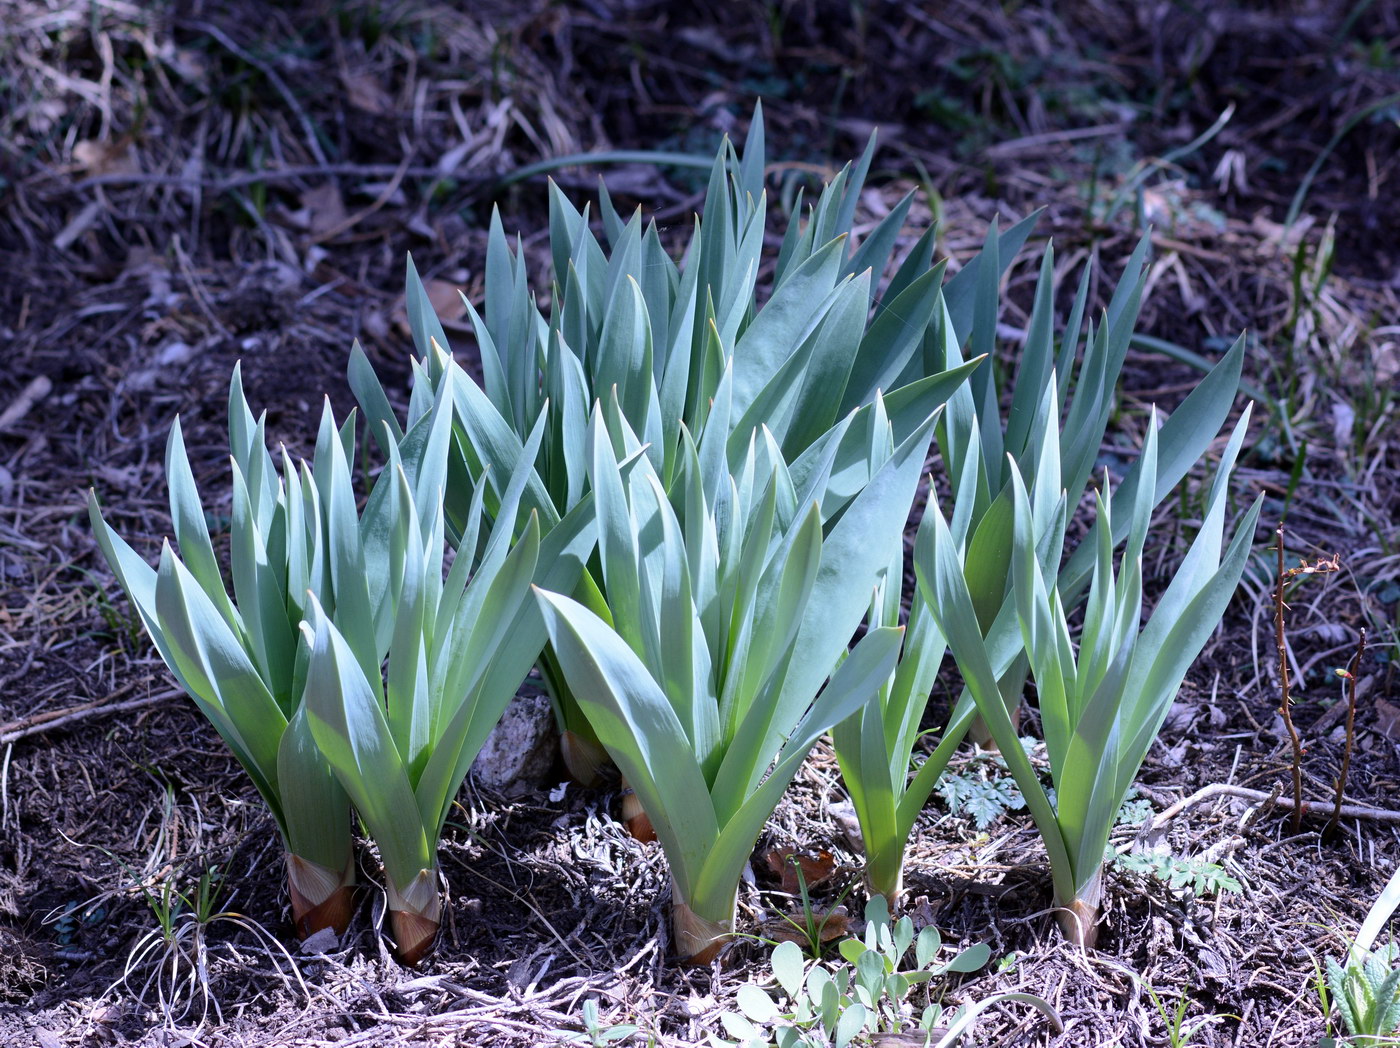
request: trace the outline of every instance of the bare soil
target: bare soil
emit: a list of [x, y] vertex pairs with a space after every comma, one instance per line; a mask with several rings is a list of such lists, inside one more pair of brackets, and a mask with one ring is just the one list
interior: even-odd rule
[[[700, 1044], [744, 982], [765, 979], [767, 948], [742, 943], [716, 968], [690, 972], [668, 965], [664, 859], [614, 821], [616, 791], [547, 785], [518, 799], [487, 795], [469, 783], [443, 846], [449, 917], [437, 953], [416, 972], [395, 965], [378, 931], [383, 905], [371, 888], [345, 942], [295, 953], [273, 825], [238, 766], [159, 663], [89, 534], [85, 498], [94, 487], [113, 523], [153, 560], [168, 530], [162, 449], [178, 412], [203, 491], [228, 499], [224, 405], [235, 360], [273, 440], [307, 453], [323, 396], [347, 411], [346, 358], [358, 337], [388, 380], [407, 388], [409, 342], [400, 313], [403, 260], [479, 299], [490, 208], [521, 233], [539, 287], [548, 287], [544, 177], [506, 178], [527, 163], [583, 151], [645, 148], [711, 154], [723, 132], [743, 138], [754, 98], [763, 97], [770, 154], [829, 176], [879, 125], [882, 147], [862, 206], [872, 220], [916, 183], [933, 193], [911, 224], [941, 220], [940, 252], [958, 263], [978, 247], [987, 224], [1045, 208], [1036, 238], [1010, 276], [1003, 366], [1010, 367], [1045, 239], [1065, 266], [1095, 254], [1112, 276], [1149, 224], [1156, 254], [1140, 330], [1213, 359], [1248, 330], [1247, 383], [1263, 397], [1238, 483], [1240, 505], [1265, 492], [1265, 521], [1285, 520], [1288, 562], [1339, 553], [1342, 571], [1303, 579], [1290, 601], [1289, 644], [1309, 815], [1295, 834], [1284, 806], [1292, 785], [1272, 635], [1273, 523], [1262, 530], [1238, 600], [1192, 673], [1140, 779], [1152, 813], [1120, 835], [1220, 866], [1241, 888], [1197, 895], [1112, 867], [1099, 948], [1076, 953], [1054, 931], [1042, 852], [1025, 814], [1011, 811], [982, 829], [935, 797], [916, 832], [907, 868], [911, 915], [956, 943], [988, 942], [996, 963], [942, 987], [948, 1005], [1015, 988], [1047, 998], [1066, 1020], [1062, 1035], [1017, 1006], [989, 1012], [968, 1044], [1053, 1046], [1168, 1044], [1165, 1017], [1184, 998], [1197, 1045], [1311, 1047], [1330, 1028], [1313, 983], [1323, 957], [1338, 957], [1399, 860], [1400, 434], [1395, 425], [1400, 372], [1400, 12], [1390, 3], [1151, 5], [1119, 1], [940, 5], [793, 0], [759, 5], [612, 0], [444, 5], [332, 0], [303, 9], [252, 0], [0, 2], [0, 928], [0, 1042], [16, 1045], [529, 1045], [581, 1030], [581, 1002], [597, 997], [605, 1022], [641, 1025], [627, 1044]], [[837, 869], [814, 902], [860, 909], [859, 866], [837, 819], [843, 794], [833, 756], [820, 746], [772, 820], [740, 898], [745, 931], [794, 906], [765, 858], [773, 848], [831, 852]], [[201, 931], [209, 994], [182, 1014], [162, 1007], [151, 964], [129, 966], [157, 921], [139, 885], [190, 888], [211, 865], [225, 872], [220, 918]], [[582, 200], [602, 172], [619, 207], [640, 204], [681, 234], [703, 191], [690, 170], [633, 163], [556, 169], [552, 177]], [[1151, 402], [1170, 410], [1200, 373], [1145, 344], [1131, 354], [1104, 462], [1139, 438]], [[1380, 811], [1321, 833], [1347, 736], [1338, 679], [1363, 627], [1369, 630], [1346, 801]], [[1161, 587], [1196, 499], [1193, 481], [1150, 539], [1148, 574]], [[1262, 791], [1265, 803], [1222, 794], [1163, 818], [1171, 804], [1215, 783]], [[929, 709], [936, 729], [957, 681], [947, 674]], [[987, 764], [969, 753], [952, 771], [983, 775]], [[774, 223], [785, 222], [779, 173], [773, 175]]]

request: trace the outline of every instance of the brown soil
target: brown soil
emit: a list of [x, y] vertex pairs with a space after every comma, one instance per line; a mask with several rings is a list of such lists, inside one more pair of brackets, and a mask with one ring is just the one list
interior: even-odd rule
[[[527, 1045], [581, 1030], [581, 1002], [598, 997], [605, 1022], [637, 1022], [659, 1045], [703, 1042], [742, 983], [766, 977], [766, 949], [741, 944], [723, 967], [694, 971], [669, 966], [664, 860], [614, 821], [615, 792], [561, 788], [507, 801], [468, 787], [441, 850], [449, 894], [438, 952], [418, 971], [397, 967], [380, 932], [383, 902], [369, 891], [344, 943], [289, 960], [273, 942], [294, 949], [273, 825], [238, 767], [159, 662], [92, 541], [84, 501], [95, 487], [113, 524], [152, 560], [168, 527], [162, 457], [169, 422], [178, 412], [202, 489], [227, 499], [224, 399], [235, 360], [272, 439], [308, 453], [322, 396], [351, 407], [343, 367], [358, 337], [388, 380], [406, 389], [408, 341], [398, 315], [404, 258], [479, 299], [487, 218], [498, 205], [543, 279], [548, 264], [543, 179], [501, 180], [538, 159], [609, 148], [711, 152], [723, 131], [742, 138], [755, 95], [763, 95], [770, 155], [832, 171], [879, 125], [883, 144], [864, 205], [875, 216], [918, 180], [937, 193], [942, 253], [966, 259], [990, 222], [1046, 208], [1037, 239], [1013, 271], [1005, 324], [1022, 328], [1037, 256], [1051, 234], [1061, 261], [1096, 252], [1113, 274], [1150, 221], [1157, 258], [1140, 330], [1214, 358], [1248, 329], [1247, 380], [1267, 394], [1238, 483], [1241, 501], [1266, 493], [1265, 521], [1286, 516], [1289, 560], [1340, 553], [1342, 571], [1304, 580], [1291, 600], [1290, 643], [1308, 799], [1326, 805], [1345, 742], [1337, 678], [1363, 626], [1370, 632], [1347, 800], [1389, 810], [1400, 784], [1400, 453], [1394, 396], [1400, 384], [1399, 14], [1392, 4], [1141, 5], [1121, 0], [991, 5], [796, 0], [759, 5], [618, 0], [384, 4], [339, 0], [301, 9], [251, 0], [69, 5], [0, 0], [0, 745], [0, 1042], [18, 1045]], [[913, 914], [955, 943], [987, 942], [999, 963], [945, 987], [949, 1005], [1016, 988], [1048, 998], [1066, 1020], [1061, 1036], [1018, 1005], [986, 1013], [974, 1039], [986, 1045], [1168, 1044], [1150, 988], [1171, 1012], [1184, 997], [1198, 1045], [1313, 1046], [1328, 1028], [1314, 985], [1315, 967], [1343, 949], [1400, 858], [1399, 817], [1346, 819], [1329, 839], [1312, 812], [1296, 835], [1279, 805], [1219, 795], [1140, 832], [1181, 857], [1210, 859], [1243, 887], [1202, 897], [1111, 867], [1097, 950], [1071, 951], [1055, 932], [1041, 850], [1027, 818], [1011, 812], [982, 829], [935, 797], [916, 832], [905, 876]], [[1224, 626], [1196, 666], [1140, 779], [1155, 814], [1210, 783], [1290, 794], [1290, 758], [1272, 653], [1270, 524]], [[210, 864], [227, 873], [221, 905], [273, 937], [224, 918], [185, 944], [207, 950], [208, 1000], [163, 1013], [151, 964], [125, 969], [157, 922], [136, 883], [191, 887]], [[842, 798], [834, 757], [819, 746], [759, 846], [831, 851], [839, 871], [814, 897], [834, 906], [860, 869], [831, 810]], [[1151, 404], [1175, 405], [1199, 373], [1146, 348], [1131, 355], [1111, 448], [1131, 446]], [[681, 233], [703, 190], [685, 169], [626, 164], [604, 170], [619, 207], [641, 203]], [[740, 926], [752, 931], [787, 902], [761, 857], [740, 897]], [[1147, 560], [1157, 586], [1180, 541], [1174, 514], [1164, 512]], [[579, 199], [593, 191], [599, 168], [562, 168], [553, 176]], [[1319, 157], [1295, 225], [1283, 228], [1290, 204]], [[1183, 151], [1232, 105], [1233, 117], [1210, 141]], [[946, 688], [931, 703], [929, 727], [947, 707]], [[378, 874], [366, 850], [362, 883]]]

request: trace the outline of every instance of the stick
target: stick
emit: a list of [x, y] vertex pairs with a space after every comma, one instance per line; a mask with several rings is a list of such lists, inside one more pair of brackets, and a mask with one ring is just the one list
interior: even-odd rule
[[1301, 766], [1303, 750], [1299, 734], [1292, 721], [1288, 653], [1286, 645], [1284, 590], [1290, 576], [1284, 566], [1284, 526], [1280, 522], [1276, 530], [1277, 546], [1278, 574], [1275, 593], [1275, 613], [1276, 641], [1279, 664], [1281, 699], [1280, 711], [1292, 745], [1292, 772], [1294, 796], [1292, 828], [1296, 835], [1300, 830], [1303, 810]]
[[8, 430], [21, 420], [34, 406], [52, 391], [52, 382], [47, 376], [38, 375], [30, 381], [0, 415], [0, 430]]
[[[1231, 797], [1247, 800], [1259, 804], [1271, 802], [1286, 810], [1294, 810], [1294, 802], [1290, 799], [1250, 788], [1224, 783], [1214, 783], [1204, 787], [1188, 797], [1176, 802], [1155, 817], [1151, 824], [1151, 831], [1160, 830], [1182, 812], [1214, 798]], [[1340, 807], [1340, 817], [1363, 819], [1385, 823], [1400, 823], [1400, 811], [1370, 807], [1365, 805], [1345, 804]], [[1315, 814], [1322, 818], [1328, 815], [1325, 805], [1314, 805], [1304, 802], [1302, 806], [1303, 813], [1307, 814], [1316, 809]]]
[[0, 746], [9, 744], [32, 735], [50, 731], [97, 715], [127, 711], [151, 705], [181, 695], [180, 691], [172, 689], [143, 697], [119, 702], [111, 702], [112, 695], [75, 706], [34, 715], [0, 726]]
[[1336, 781], [1335, 798], [1335, 811], [1323, 834], [1329, 835], [1335, 830], [1339, 822], [1343, 805], [1343, 797], [1352, 758], [1355, 740], [1355, 716], [1357, 704], [1356, 695], [1357, 675], [1365, 651], [1366, 641], [1366, 631], [1364, 627], [1360, 629], [1357, 650], [1350, 668], [1340, 672], [1346, 681], [1348, 708], [1346, 724], [1346, 740], [1342, 764]]
[[412, 166], [404, 168], [402, 164], [374, 164], [330, 163], [291, 166], [258, 170], [220, 179], [187, 177], [178, 175], [118, 173], [88, 177], [73, 183], [69, 188], [76, 191], [96, 186], [117, 185], [166, 185], [190, 188], [196, 187], [218, 193], [259, 183], [290, 181], [308, 178], [340, 175], [367, 178], [393, 176], [401, 170], [409, 177], [438, 178], [452, 177], [458, 182], [488, 184], [492, 179], [455, 173], [428, 166]]

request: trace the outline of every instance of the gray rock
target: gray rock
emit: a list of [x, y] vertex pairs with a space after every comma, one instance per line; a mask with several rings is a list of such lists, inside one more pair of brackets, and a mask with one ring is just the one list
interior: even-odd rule
[[552, 768], [558, 752], [557, 736], [550, 701], [546, 695], [520, 694], [512, 700], [500, 722], [488, 737], [472, 767], [472, 773], [479, 785], [489, 790], [509, 796], [519, 796], [541, 787]]

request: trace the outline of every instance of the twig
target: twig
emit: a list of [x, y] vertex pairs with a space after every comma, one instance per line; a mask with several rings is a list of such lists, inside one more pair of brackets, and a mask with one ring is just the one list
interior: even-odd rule
[[1342, 762], [1336, 782], [1335, 805], [1332, 817], [1324, 831], [1324, 835], [1329, 835], [1335, 831], [1341, 815], [1344, 790], [1347, 781], [1354, 745], [1354, 724], [1356, 708], [1357, 677], [1366, 646], [1366, 631], [1364, 627], [1360, 629], [1357, 649], [1351, 665], [1348, 669], [1339, 671], [1346, 681], [1347, 701], [1346, 739]]
[[[1262, 804], [1271, 802], [1286, 810], [1297, 810], [1293, 801], [1258, 790], [1227, 783], [1215, 783], [1206, 786], [1189, 796], [1171, 805], [1152, 820], [1149, 832], [1155, 832], [1162, 829], [1182, 812], [1215, 798], [1232, 797]], [[1339, 807], [1340, 817], [1362, 819], [1378, 822], [1400, 824], [1400, 811], [1353, 804], [1344, 804]]]
[[15, 426], [34, 406], [52, 391], [52, 382], [46, 375], [38, 375], [30, 381], [0, 415], [0, 430], [7, 430]]
[[1302, 758], [1304, 751], [1299, 734], [1292, 720], [1288, 655], [1285, 628], [1285, 612], [1287, 608], [1284, 598], [1286, 583], [1299, 574], [1328, 573], [1340, 570], [1338, 555], [1334, 554], [1330, 560], [1319, 558], [1313, 565], [1304, 560], [1296, 567], [1286, 569], [1284, 559], [1284, 528], [1281, 522], [1276, 528], [1278, 572], [1277, 584], [1274, 597], [1275, 607], [1276, 641], [1279, 660], [1281, 699], [1280, 711], [1292, 743], [1293, 812], [1292, 827], [1295, 834], [1299, 832], [1305, 806], [1302, 797]]
[[378, 196], [370, 205], [353, 215], [347, 217], [330, 229], [313, 237], [312, 243], [319, 244], [332, 240], [355, 226], [382, 208], [396, 192], [410, 166], [406, 157], [404, 161], [396, 170], [390, 180]]
[[1288, 577], [1284, 563], [1283, 523], [1279, 523], [1276, 532], [1276, 545], [1278, 566], [1275, 596], [1275, 611], [1276, 643], [1279, 660], [1281, 703], [1280, 711], [1291, 740], [1293, 754], [1292, 771], [1294, 794], [1293, 833], [1299, 833], [1303, 807], [1302, 799], [1301, 764], [1303, 750], [1299, 734], [1292, 720], [1289, 687], [1289, 669], [1286, 646], [1284, 589]]
[[0, 725], [0, 745], [6, 745], [35, 734], [39, 734], [83, 720], [93, 716], [128, 711], [161, 702], [181, 694], [178, 690], [173, 689], [117, 703], [112, 701], [112, 695], [64, 709], [48, 711]]
[[165, 185], [200, 188], [218, 193], [266, 182], [276, 182], [341, 175], [368, 178], [392, 177], [402, 170], [407, 177], [443, 178], [451, 177], [459, 184], [464, 182], [486, 184], [494, 182], [496, 176], [474, 176], [465, 172], [443, 171], [433, 166], [411, 166], [404, 168], [402, 164], [327, 163], [298, 165], [261, 169], [219, 179], [160, 174], [116, 173], [93, 176], [74, 182], [70, 188], [78, 190], [107, 185]]

